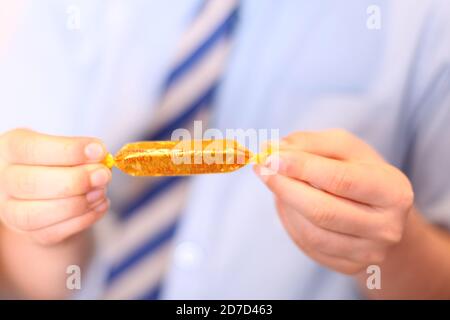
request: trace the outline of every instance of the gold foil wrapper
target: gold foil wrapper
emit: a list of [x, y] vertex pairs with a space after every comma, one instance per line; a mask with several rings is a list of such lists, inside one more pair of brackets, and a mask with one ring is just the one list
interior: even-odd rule
[[256, 159], [251, 152], [233, 140], [190, 140], [188, 141], [151, 141], [130, 143], [124, 146], [114, 157], [109, 154], [105, 159], [103, 163], [110, 168], [114, 166], [126, 173], [133, 176], [173, 176], [232, 172], [241, 168]]

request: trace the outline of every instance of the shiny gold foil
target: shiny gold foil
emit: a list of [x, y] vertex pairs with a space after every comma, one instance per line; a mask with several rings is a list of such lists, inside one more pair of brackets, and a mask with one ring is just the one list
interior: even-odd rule
[[233, 140], [191, 140], [187, 141], [152, 141], [131, 143], [124, 146], [114, 157], [110, 154], [104, 159], [103, 163], [110, 168], [115, 166], [124, 172], [133, 176], [169, 176], [203, 174], [212, 173], [225, 173], [234, 171], [242, 167], [255, 160], [255, 158], [251, 152]]

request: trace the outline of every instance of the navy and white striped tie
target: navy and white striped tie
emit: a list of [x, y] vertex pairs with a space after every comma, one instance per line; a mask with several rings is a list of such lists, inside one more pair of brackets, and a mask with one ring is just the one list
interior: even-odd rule
[[[111, 257], [111, 267], [107, 276], [105, 299], [157, 299], [161, 283], [169, 261], [171, 250], [171, 244], [187, 193], [189, 179], [184, 177], [162, 177], [151, 180], [146, 190], [120, 212], [119, 219], [121, 236], [114, 246], [114, 251]], [[141, 138], [145, 140], [162, 140], [169, 139], [173, 130], [180, 128], [191, 129], [194, 120], [207, 120], [210, 106], [229, 53], [232, 32], [236, 24], [238, 11], [238, 0], [207, 0], [181, 39], [171, 69], [164, 86], [162, 98], [151, 127], [151, 133]]]

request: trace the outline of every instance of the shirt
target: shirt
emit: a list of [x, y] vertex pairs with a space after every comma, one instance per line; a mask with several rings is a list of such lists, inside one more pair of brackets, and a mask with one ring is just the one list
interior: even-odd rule
[[[213, 126], [220, 129], [279, 129], [282, 136], [295, 131], [343, 127], [370, 144], [389, 162], [405, 172], [413, 183], [417, 206], [429, 221], [450, 228], [450, 181], [447, 174], [450, 161], [450, 86], [449, 76], [450, 54], [450, 3], [445, 0], [424, 0], [412, 2], [407, 0], [348, 0], [344, 2], [327, 0], [242, 0], [240, 19], [228, 65], [214, 107]], [[0, 132], [23, 126], [47, 133], [62, 135], [91, 135], [103, 139], [112, 151], [144, 132], [153, 113], [178, 40], [200, 2], [195, 0], [146, 1], [90, 0], [27, 0], [18, 9], [10, 2], [0, 2], [3, 11], [15, 16], [9, 29], [13, 36], [0, 38], [0, 128]], [[199, 176], [195, 178], [176, 238], [172, 262], [162, 293], [165, 299], [251, 299], [356, 298], [360, 295], [353, 279], [322, 267], [306, 256], [295, 246], [278, 220], [271, 193], [247, 167], [231, 174]], [[93, 298], [100, 296], [102, 277], [106, 267], [101, 256], [112, 244], [101, 240], [80, 297]], [[111, 197], [121, 198], [119, 178], [113, 181]], [[114, 229], [99, 225], [104, 240]], [[380, 28], [373, 28], [369, 22], [379, 13]]]

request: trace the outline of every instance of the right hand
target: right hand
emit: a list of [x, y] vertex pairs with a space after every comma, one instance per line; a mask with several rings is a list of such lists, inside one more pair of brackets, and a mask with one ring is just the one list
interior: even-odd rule
[[9, 229], [29, 236], [39, 244], [48, 245], [56, 244], [88, 228], [101, 218], [109, 210], [109, 201], [106, 196], [106, 188], [111, 179], [111, 171], [101, 163], [106, 154], [106, 150], [103, 144], [98, 139], [79, 137], [73, 138], [44, 135], [29, 130], [17, 129], [0, 135], [0, 221]]

